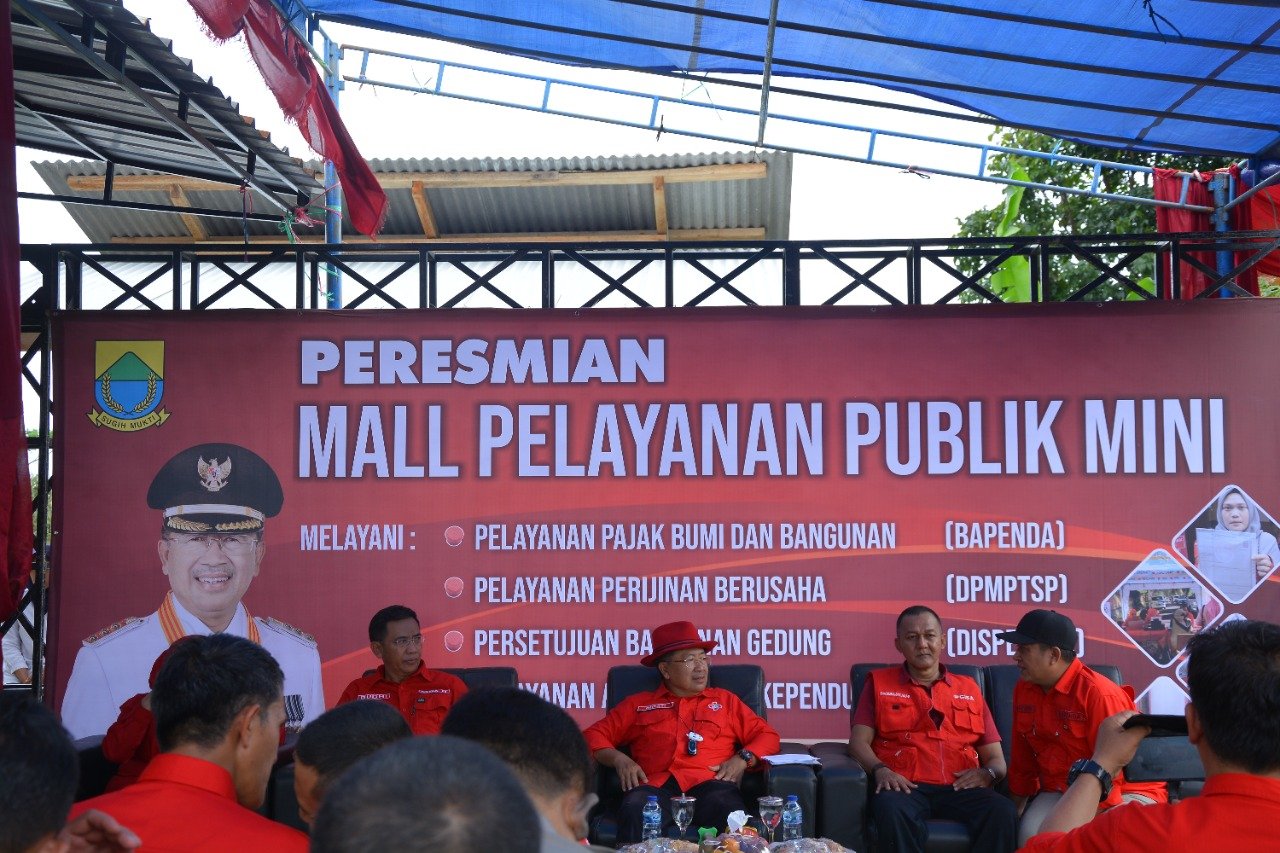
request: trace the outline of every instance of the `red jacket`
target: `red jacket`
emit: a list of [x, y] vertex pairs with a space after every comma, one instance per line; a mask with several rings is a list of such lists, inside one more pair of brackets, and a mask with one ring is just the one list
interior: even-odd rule
[[385, 679], [385, 666], [379, 666], [375, 673], [354, 680], [346, 687], [338, 701], [338, 705], [361, 699], [374, 699], [386, 702], [399, 710], [415, 735], [427, 735], [439, 733], [443, 721], [452, 705], [467, 692], [467, 687], [460, 679], [450, 674], [425, 668], [420, 662], [418, 669], [402, 682], [397, 683]]
[[119, 716], [106, 733], [101, 746], [104, 757], [109, 761], [120, 766], [115, 775], [106, 786], [105, 792], [115, 791], [135, 783], [151, 759], [159, 752], [154, 715], [140, 703], [149, 694], [143, 693], [133, 696], [121, 705]]
[[[744, 747], [759, 756], [775, 754], [780, 750], [780, 739], [775, 730], [731, 692], [721, 688], [708, 688], [695, 696], [678, 698], [663, 685], [654, 691], [632, 695], [618, 703], [606, 717], [587, 728], [584, 733], [590, 752], [626, 746], [647, 777], [649, 785], [660, 787], [673, 775], [683, 791], [715, 778], [715, 771], [708, 769], [728, 760]], [[687, 734], [691, 730], [703, 737], [696, 756], [687, 755]]]
[[[940, 678], [927, 688], [911, 678], [904, 665], [874, 671], [870, 674], [853, 721], [855, 725], [869, 725], [874, 731], [871, 747], [880, 761], [912, 782], [945, 785], [953, 785], [956, 773], [980, 766], [976, 747], [1000, 741], [977, 683], [967, 676], [950, 673], [942, 666]], [[931, 709], [941, 713], [941, 722], [936, 724], [930, 713]], [[866, 719], [867, 710], [875, 713], [871, 720]]]
[[[1092, 757], [1098, 728], [1104, 719], [1122, 710], [1135, 710], [1131, 689], [1118, 685], [1088, 668], [1077, 657], [1049, 691], [1023, 679], [1015, 687], [1012, 743], [1008, 779], [1010, 792], [1016, 796], [1029, 797], [1041, 791], [1065, 792], [1070, 767], [1077, 759]], [[1124, 793], [1138, 793], [1160, 803], [1167, 801], [1167, 787], [1161, 782], [1126, 783], [1122, 773], [1117, 776], [1110, 796], [1100, 804], [1100, 809], [1118, 805]]]
[[76, 803], [71, 812], [72, 819], [90, 809], [98, 809], [110, 815], [141, 838], [144, 850], [189, 851], [193, 853], [225, 853], [229, 851], [271, 851], [304, 853], [308, 848], [307, 835], [272, 821], [238, 804], [232, 775], [221, 766], [201, 759], [172, 753], [162, 753], [153, 758], [136, 783], [124, 789]]

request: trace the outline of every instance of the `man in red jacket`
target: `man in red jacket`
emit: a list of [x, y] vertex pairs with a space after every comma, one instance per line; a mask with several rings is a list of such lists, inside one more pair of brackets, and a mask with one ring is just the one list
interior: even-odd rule
[[[691, 622], [683, 621], [662, 625], [652, 631], [653, 651], [641, 659], [641, 665], [657, 668], [663, 682], [657, 690], [628, 696], [583, 733], [596, 762], [617, 770], [624, 792], [618, 832], [618, 843], [640, 841], [643, 808], [649, 796], [657, 796], [664, 818], [664, 828], [672, 826], [670, 798], [684, 793], [697, 798], [692, 826], [724, 827], [729, 812], [746, 809], [738, 785], [745, 771], [758, 767], [761, 755], [776, 754], [781, 747], [777, 732], [730, 691], [709, 686], [709, 653], [718, 643], [701, 639]], [[629, 747], [630, 756], [618, 748]]]
[[[999, 638], [1013, 645], [1021, 676], [1013, 697], [1014, 708], [1009, 780], [1009, 789], [1022, 813], [1018, 834], [1021, 845], [1038, 832], [1041, 823], [1068, 786], [1068, 773], [1073, 763], [1093, 753], [1099, 725], [1109, 716], [1123, 710], [1136, 710], [1131, 688], [1120, 686], [1085, 666], [1076, 656], [1077, 630], [1070, 618], [1053, 610], [1036, 609], [1025, 614], [1014, 631], [1000, 633]], [[1118, 774], [1113, 788], [1099, 804], [1099, 811], [1127, 802], [1149, 804], [1168, 801], [1164, 783], [1130, 783]]]
[[146, 849], [220, 853], [231, 850], [307, 851], [306, 835], [254, 813], [264, 801], [285, 718], [282, 669], [262, 646], [228, 633], [183, 637], [171, 646], [170, 655], [157, 676], [151, 698], [161, 753], [153, 758], [134, 785], [75, 804], [73, 818], [93, 808], [107, 813], [135, 832]]
[[437, 734], [450, 708], [468, 689], [458, 677], [423, 666], [421, 654], [423, 639], [418, 618], [413, 610], [401, 605], [391, 605], [377, 612], [369, 623], [370, 650], [383, 662], [375, 672], [354, 680], [346, 687], [338, 701], [339, 705], [359, 699], [371, 699], [386, 702], [399, 710], [409, 724], [414, 735]]
[[1091, 758], [1080, 759], [1070, 772], [1071, 784], [1025, 849], [1027, 853], [1108, 853], [1112, 851], [1199, 851], [1203, 850], [1248, 851], [1276, 849], [1276, 827], [1280, 820], [1280, 626], [1260, 621], [1237, 620], [1196, 634], [1189, 643], [1188, 683], [1191, 701], [1184, 710], [1189, 741], [1198, 751], [1206, 776], [1202, 793], [1173, 805], [1125, 806], [1097, 814], [1097, 803], [1107, 796], [1115, 776], [1132, 759], [1142, 738], [1151, 731], [1146, 726], [1122, 727], [1133, 711], [1122, 711], [1102, 721]]
[[906, 608], [898, 617], [894, 645], [904, 657], [904, 665], [873, 671], [862, 688], [852, 720], [848, 753], [862, 765], [875, 789], [870, 806], [881, 849], [907, 853], [924, 850], [928, 835], [926, 820], [933, 817], [960, 821], [967, 826], [975, 852], [1008, 853], [1014, 849], [1016, 815], [1013, 803], [992, 788], [1006, 773], [999, 737], [978, 685], [970, 678], [947, 671], [941, 660], [946, 638], [938, 614], [923, 604]]

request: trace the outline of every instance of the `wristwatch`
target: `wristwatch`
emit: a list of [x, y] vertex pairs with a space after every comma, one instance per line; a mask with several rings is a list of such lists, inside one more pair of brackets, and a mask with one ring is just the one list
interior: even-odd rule
[[1068, 787], [1082, 774], [1092, 775], [1099, 780], [1101, 791], [1099, 798], [1100, 802], [1107, 799], [1112, 789], [1112, 775], [1096, 762], [1091, 759], [1080, 759], [1072, 764], [1068, 776]]
[[743, 747], [738, 753], [738, 756], [747, 764], [748, 768], [753, 767], [757, 762], [757, 757], [753, 752]]

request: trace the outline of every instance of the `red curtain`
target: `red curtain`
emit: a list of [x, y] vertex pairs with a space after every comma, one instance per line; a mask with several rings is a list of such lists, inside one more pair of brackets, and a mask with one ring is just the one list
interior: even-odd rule
[[[1280, 230], [1280, 189], [1273, 185], [1260, 190], [1248, 200], [1252, 225], [1255, 230], [1266, 231]], [[1266, 257], [1255, 267], [1259, 273], [1280, 278], [1280, 252], [1273, 252]]]
[[0, 97], [4, 105], [0, 112], [0, 285], [0, 354], [0, 388], [0, 559], [4, 564], [0, 569], [0, 620], [7, 619], [15, 611], [30, 571], [32, 550], [31, 497], [22, 402], [20, 318], [20, 259], [17, 202], [13, 64], [10, 17], [7, 13], [0, 18]]
[[[1209, 214], [1165, 207], [1156, 207], [1157, 231], [1161, 233], [1194, 232], [1206, 232], [1215, 230]], [[1153, 194], [1157, 200], [1181, 201], [1183, 179], [1176, 170], [1156, 168]], [[1194, 298], [1210, 286], [1212, 278], [1191, 264], [1184, 262], [1180, 264], [1181, 296], [1185, 299]], [[1189, 180], [1186, 203], [1212, 207], [1214, 202], [1208, 186], [1214, 172], [1194, 174]], [[1248, 231], [1253, 229], [1249, 204], [1241, 204], [1231, 210], [1230, 230]], [[1253, 294], [1258, 296], [1257, 267], [1253, 267], [1236, 279], [1239, 286]], [[1196, 259], [1211, 269], [1216, 269], [1216, 252], [1210, 251], [1191, 253]], [[1242, 263], [1251, 256], [1251, 252], [1235, 253], [1233, 264]], [[1238, 181], [1241, 177], [1238, 167], [1233, 166], [1228, 170]]]
[[226, 41], [242, 31], [254, 60], [283, 112], [293, 120], [310, 146], [324, 158], [334, 163], [343, 189], [346, 210], [354, 227], [363, 234], [375, 237], [381, 229], [388, 205], [385, 193], [349, 134], [304, 44], [295, 34], [269, 0], [188, 0], [215, 39]]

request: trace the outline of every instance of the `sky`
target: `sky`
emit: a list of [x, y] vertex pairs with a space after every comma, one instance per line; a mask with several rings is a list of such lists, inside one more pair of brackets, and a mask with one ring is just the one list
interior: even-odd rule
[[[748, 150], [747, 146], [611, 125], [378, 87], [349, 85], [340, 97], [340, 111], [364, 157], [444, 158], [608, 156]], [[794, 239], [897, 239], [951, 236], [957, 220], [974, 209], [1000, 202], [1000, 185], [938, 175], [926, 178], [896, 169], [809, 155], [794, 158], [790, 237]], [[140, 18], [151, 19], [153, 33], [173, 41], [175, 54], [193, 60], [195, 71], [213, 82], [279, 144], [305, 160], [316, 157], [278, 109], [239, 38], [220, 45], [206, 37], [189, 5], [181, 0], [123, 0], [126, 7]], [[367, 45], [414, 54], [578, 79], [595, 84], [756, 109], [755, 93], [688, 85], [647, 75], [582, 70], [504, 58], [442, 43], [327, 24], [326, 29], [340, 44]], [[770, 109], [839, 123], [983, 143], [991, 128], [981, 124], [943, 120], [896, 111], [827, 103], [773, 94]], [[83, 242], [84, 236], [58, 204], [22, 200], [19, 210], [22, 242]], [[978, 156], [973, 150], [880, 139], [876, 155], [924, 167], [972, 169]], [[867, 134], [775, 121], [766, 140], [826, 150], [864, 152]], [[755, 135], [756, 117], [738, 117], [723, 110], [682, 110], [669, 106], [668, 125], [696, 126], [716, 135]], [[630, 99], [603, 99], [576, 88], [557, 95], [553, 105], [577, 112], [597, 111], [644, 122], [649, 106]], [[431, 83], [431, 66], [374, 59], [369, 74], [405, 84]], [[49, 192], [28, 164], [33, 160], [57, 159], [56, 155], [19, 149], [19, 189]], [[806, 86], [825, 85], [834, 92], [911, 103], [927, 102], [873, 87], [805, 82]], [[491, 78], [449, 72], [450, 82], [462, 81], [478, 94], [518, 90], [509, 80], [495, 84]], [[353, 50], [346, 58], [343, 72], [352, 73], [360, 63]]]

